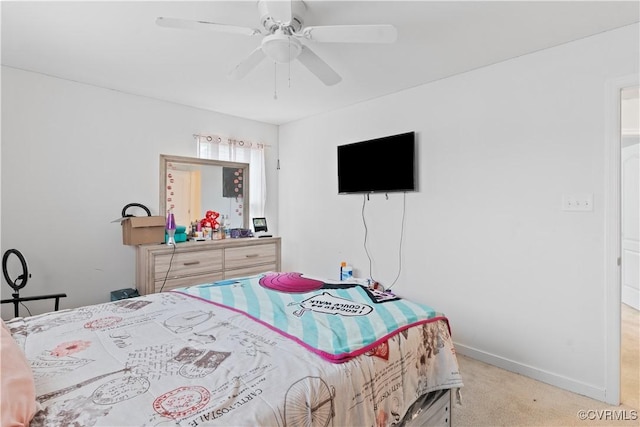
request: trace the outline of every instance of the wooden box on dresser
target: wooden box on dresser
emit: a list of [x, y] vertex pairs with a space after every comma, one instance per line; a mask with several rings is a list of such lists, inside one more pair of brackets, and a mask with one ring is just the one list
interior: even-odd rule
[[280, 271], [281, 241], [279, 237], [263, 238], [244, 238], [178, 243], [175, 247], [159, 244], [136, 246], [136, 284], [138, 292], [142, 295], [170, 290], [175, 288], [214, 282], [218, 280], [252, 275], [270, 271]]

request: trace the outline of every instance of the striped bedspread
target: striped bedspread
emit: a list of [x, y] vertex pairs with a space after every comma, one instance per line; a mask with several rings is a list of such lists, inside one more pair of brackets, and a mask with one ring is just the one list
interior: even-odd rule
[[[307, 279], [299, 273], [269, 273], [173, 290], [243, 314], [302, 345], [330, 362], [341, 363], [374, 349], [395, 334], [413, 326], [447, 318], [427, 306], [398, 298], [378, 303], [366, 287], [355, 284], [333, 284]], [[296, 292], [297, 288], [305, 291]]]

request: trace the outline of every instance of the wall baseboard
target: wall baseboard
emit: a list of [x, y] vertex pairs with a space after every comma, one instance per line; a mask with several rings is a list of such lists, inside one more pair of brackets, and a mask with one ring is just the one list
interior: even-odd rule
[[622, 302], [632, 307], [637, 310], [640, 310], [640, 293], [638, 290], [627, 285], [622, 285]]
[[[606, 397], [606, 390], [602, 388], [549, 372], [527, 365], [470, 347], [458, 343], [454, 343], [456, 353], [484, 362], [502, 369], [522, 375], [562, 389], [604, 402]], [[464, 374], [462, 378], [464, 383]]]

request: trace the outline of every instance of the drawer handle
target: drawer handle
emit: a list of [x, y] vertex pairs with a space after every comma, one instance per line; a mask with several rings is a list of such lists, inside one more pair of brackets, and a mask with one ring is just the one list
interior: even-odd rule
[[246, 255], [246, 258], [254, 258], [260, 256], [257, 254], [250, 254]]
[[184, 262], [183, 265], [185, 266], [196, 265], [200, 263], [200, 261], [192, 261], [190, 262]]

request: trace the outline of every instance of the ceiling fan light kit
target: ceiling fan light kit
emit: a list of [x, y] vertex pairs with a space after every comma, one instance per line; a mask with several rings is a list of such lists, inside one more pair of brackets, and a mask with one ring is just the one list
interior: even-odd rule
[[206, 21], [197, 21], [174, 18], [158, 17], [156, 22], [159, 26], [171, 28], [205, 30], [251, 36], [258, 35], [264, 36], [259, 47], [254, 50], [229, 73], [229, 77], [235, 79], [243, 78], [266, 58], [278, 63], [289, 63], [296, 59], [322, 82], [326, 85], [334, 85], [341, 81], [340, 75], [310, 48], [301, 41], [308, 41], [326, 43], [393, 43], [397, 37], [397, 32], [394, 26], [388, 24], [374, 25], [346, 25], [305, 27], [303, 18], [306, 11], [306, 4], [301, 0], [284, 1], [258, 0], [258, 8], [262, 30]]
[[282, 34], [277, 33], [265, 37], [262, 41], [261, 47], [267, 57], [271, 58], [274, 61], [280, 63], [287, 63], [292, 61], [298, 57], [302, 50], [302, 43], [296, 38]]

